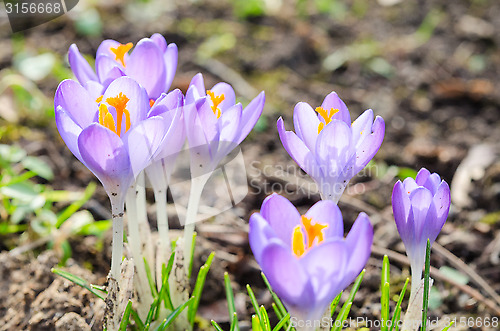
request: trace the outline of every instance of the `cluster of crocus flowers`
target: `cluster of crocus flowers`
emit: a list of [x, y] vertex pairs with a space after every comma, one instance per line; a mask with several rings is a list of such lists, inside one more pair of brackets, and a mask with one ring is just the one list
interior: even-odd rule
[[71, 68], [77, 79], [89, 92], [94, 99], [100, 96], [108, 85], [117, 78], [123, 76], [129, 76], [146, 89], [148, 95], [152, 102], [169, 90], [176, 71], [178, 54], [177, 46], [173, 43], [168, 44], [161, 34], [155, 34], [148, 38], [142, 38], [130, 53], [133, 43], [122, 44], [114, 40], [106, 40], [101, 43], [97, 50], [95, 64], [95, 71], [83, 57], [75, 44], [70, 46], [68, 57]]
[[366, 214], [360, 213], [345, 240], [342, 215], [336, 204], [327, 200], [316, 203], [304, 215], [300, 214], [290, 201], [276, 193], [265, 199], [259, 213], [254, 213], [250, 219], [249, 241], [254, 255], [274, 290], [282, 300], [292, 317], [305, 321], [312, 321], [320, 319], [331, 301], [354, 280], [364, 267], [370, 255], [373, 236], [373, 229]]
[[336, 93], [333, 92], [326, 96], [321, 106], [314, 109], [308, 104], [300, 101], [295, 107], [293, 117], [295, 132], [285, 130], [284, 122], [281, 117], [277, 123], [280, 138], [285, 149], [303, 170], [312, 177], [318, 186], [323, 199], [331, 200], [337, 203], [351, 178], [364, 168], [377, 152], [381, 145], [385, 131], [385, 124], [382, 118], [378, 116], [374, 119], [374, 115], [371, 109], [367, 110], [351, 123], [350, 115], [346, 106]]
[[425, 262], [427, 241], [429, 240], [431, 245], [435, 241], [447, 218], [450, 206], [450, 190], [448, 184], [436, 173], [431, 173], [423, 167], [418, 173], [415, 179], [411, 178], [406, 178], [403, 182], [399, 181], [395, 184], [392, 195], [392, 204], [394, 217], [398, 231], [405, 246], [407, 254], [411, 264], [412, 284], [410, 299], [410, 303], [407, 315], [411, 318], [412, 314], [420, 315], [422, 304], [420, 300], [415, 300], [418, 291], [421, 286], [422, 272]]

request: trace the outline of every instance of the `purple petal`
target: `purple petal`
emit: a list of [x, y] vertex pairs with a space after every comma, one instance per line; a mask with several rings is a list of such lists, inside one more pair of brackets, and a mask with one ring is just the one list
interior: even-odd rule
[[133, 176], [130, 165], [129, 156], [125, 147], [121, 139], [112, 131], [99, 124], [95, 123], [83, 130], [78, 139], [78, 147], [85, 165], [92, 171], [101, 182], [109, 196], [123, 196], [133, 180]]
[[189, 85], [190, 88], [193, 87], [195, 88], [195, 92], [197, 92], [198, 93], [194, 94], [195, 99], [206, 95], [206, 93], [204, 81], [203, 77], [201, 73], [197, 73], [192, 79]]
[[120, 77], [112, 82], [106, 90], [103, 97], [103, 102], [106, 102], [107, 98], [116, 97], [121, 93], [126, 96], [129, 100], [126, 107], [130, 114], [130, 119], [132, 127], [141, 121], [145, 119], [150, 108], [148, 96], [146, 92], [136, 81], [129, 77]]
[[385, 131], [385, 123], [381, 117], [377, 116], [373, 124], [372, 128], [373, 132], [363, 132], [359, 135], [367, 135], [367, 137], [360, 139], [358, 144], [356, 147], [356, 161], [355, 166], [353, 172], [353, 176], [364, 168], [374, 156], [378, 151], [380, 147], [384, 137]]
[[413, 217], [414, 223], [414, 230], [413, 228], [415, 238], [420, 238], [422, 233], [426, 218], [430, 208], [433, 197], [431, 193], [427, 188], [419, 187], [410, 193], [410, 205], [411, 203], [410, 213]]
[[114, 59], [108, 56], [101, 56], [96, 58], [95, 67], [96, 65], [96, 71], [100, 81], [102, 85], [106, 87], [114, 80], [124, 75], [122, 70]]
[[59, 85], [56, 92], [54, 100], [54, 105], [57, 110], [58, 105], [64, 109], [67, 114], [72, 118], [74, 122], [82, 128], [89, 126], [92, 122], [98, 109], [95, 100], [92, 100], [86, 89], [77, 82], [72, 80], [64, 80]]
[[82, 128], [77, 124], [74, 121], [66, 112], [61, 106], [57, 106], [55, 113], [55, 118], [57, 127], [61, 137], [75, 157], [82, 162], [82, 159], [78, 147], [78, 137], [82, 131]]
[[224, 99], [220, 104], [220, 108], [222, 112], [223, 112], [233, 106], [234, 106], [235, 102], [235, 93], [231, 85], [228, 84], [224, 82], [222, 82], [213, 86], [211, 90], [216, 96], [223, 95], [224, 95]]
[[431, 174], [430, 171], [425, 168], [421, 168], [418, 173], [415, 179], [416, 183], [420, 186], [424, 186], [425, 183]]
[[202, 123], [197, 112], [196, 106], [193, 102], [192, 104], [186, 105], [183, 110], [185, 122], [185, 130], [189, 146], [191, 158], [191, 167], [190, 167], [192, 175], [197, 174], [205, 173], [210, 170], [205, 170], [203, 167], [211, 163], [210, 146], [205, 135]]
[[69, 49], [68, 58], [69, 63], [72, 70], [79, 82], [83, 85], [88, 81], [96, 81], [98, 80], [97, 76], [92, 68], [89, 64], [83, 57], [80, 53], [77, 46], [74, 44], [72, 44]]
[[374, 119], [373, 110], [369, 109], [364, 112], [352, 123], [351, 127], [355, 144], [357, 147], [361, 142], [361, 141], [367, 138], [372, 131], [372, 127]]
[[263, 203], [261, 209], [261, 215], [270, 225], [276, 234], [287, 246], [291, 247], [293, 231], [296, 226], [301, 224], [301, 216], [297, 210], [289, 200], [275, 193], [266, 198]]
[[129, 130], [124, 138], [127, 150], [130, 157], [130, 163], [134, 177], [135, 177], [150, 164], [152, 160], [159, 151], [159, 149], [164, 140], [166, 130], [163, 119], [160, 117], [151, 117], [141, 122]]
[[156, 43], [145, 38], [140, 41], [133, 50], [127, 63], [126, 70], [127, 75], [134, 79], [146, 89], [150, 98], [155, 99], [159, 97], [162, 92], [167, 92], [165, 87], [166, 77], [165, 63], [163, 58], [163, 54], [156, 44]]
[[408, 177], [404, 179], [403, 184], [404, 190], [408, 195], [417, 188], [420, 186], [415, 182], [414, 178]]
[[167, 90], [170, 88], [174, 78], [176, 72], [178, 60], [178, 49], [176, 44], [172, 43], [170, 44], [169, 44], [163, 56], [164, 57], [166, 72], [166, 81], [165, 85]]
[[150, 38], [157, 46], [163, 54], [165, 51], [167, 47], [167, 43], [165, 39], [162, 35], [158, 33], [154, 33]]
[[276, 237], [275, 233], [263, 217], [259, 213], [255, 213], [251, 215], [249, 222], [249, 243], [257, 263], [261, 264], [262, 260], [262, 252], [271, 239]]
[[340, 287], [343, 274], [346, 268], [347, 258], [350, 255], [344, 242], [340, 240], [326, 242], [314, 247], [298, 260], [307, 274], [313, 287], [316, 309], [324, 311], [328, 305], [343, 288]]
[[270, 284], [273, 289], [286, 305], [302, 307], [305, 309], [314, 307], [314, 292], [308, 276], [301, 266], [298, 260], [292, 254], [288, 247], [279, 242], [271, 241], [264, 249], [261, 254], [262, 256], [261, 268], [268, 279]]
[[317, 181], [320, 181], [322, 178], [322, 174], [317, 162], [312, 153], [306, 146], [303, 141], [299, 139], [295, 133], [290, 131], [285, 131], [284, 123], [282, 118], [280, 117], [277, 122], [277, 126], [279, 134], [280, 139], [285, 149], [288, 153], [294, 160], [303, 170]]
[[324, 109], [329, 111], [331, 108], [340, 110], [333, 115], [332, 119], [340, 120], [350, 126], [351, 122], [350, 115], [346, 105], [338, 96], [335, 92], [332, 92], [326, 96], [321, 106]]
[[305, 216], [312, 219], [315, 223], [327, 224], [329, 226], [323, 230], [325, 240], [332, 238], [343, 238], [343, 220], [341, 212], [338, 206], [334, 202], [327, 200], [323, 200], [314, 204], [308, 211]]
[[96, 81], [88, 81], [83, 85], [88, 92], [92, 100], [96, 100], [101, 96], [103, 95], [104, 90], [104, 86], [98, 82]]
[[219, 137], [220, 142], [217, 151], [217, 155], [214, 161], [218, 163], [219, 162], [238, 145], [236, 141], [236, 136], [240, 133], [239, 129], [241, 116], [242, 112], [242, 106], [238, 103], [224, 112], [218, 120], [220, 136]]
[[176, 113], [169, 111], [182, 107], [183, 97], [182, 92], [178, 89], [172, 91], [165, 95], [160, 96], [156, 101], [148, 113], [147, 117], [156, 116], [161, 115], [167, 113], [171, 113], [170, 118]]
[[405, 190], [402, 182], [398, 181], [395, 185], [392, 194], [392, 205], [394, 217], [398, 231], [400, 235], [404, 242], [408, 242], [412, 235], [413, 231], [413, 227], [408, 224], [408, 220], [410, 209], [410, 202], [408, 193]]
[[345, 243], [347, 247], [347, 251], [350, 255], [349, 259], [347, 263], [347, 267], [344, 273], [344, 278], [342, 282], [341, 288], [347, 287], [350, 283], [354, 281], [357, 276], [362, 270], [366, 264], [371, 253], [371, 248], [373, 240], [373, 228], [367, 215], [362, 212], [359, 215], [348, 234], [345, 240]]
[[295, 132], [300, 139], [303, 140], [308, 149], [315, 154], [316, 142], [318, 135], [318, 128], [320, 121], [318, 118], [318, 114], [314, 111], [310, 105], [304, 102], [299, 102], [295, 107], [293, 116]]
[[115, 58], [115, 54], [109, 49], [114, 48], [115, 48], [121, 44], [117, 41], [108, 39], [101, 42], [101, 43], [97, 50], [96, 55], [96, 60], [98, 57], [105, 56], [112, 57], [113, 59]]
[[264, 92], [262, 92], [255, 98], [243, 109], [242, 116], [240, 123], [240, 133], [236, 141], [238, 145], [247, 137], [250, 132], [254, 127], [261, 115], [263, 111], [265, 100], [265, 96]]

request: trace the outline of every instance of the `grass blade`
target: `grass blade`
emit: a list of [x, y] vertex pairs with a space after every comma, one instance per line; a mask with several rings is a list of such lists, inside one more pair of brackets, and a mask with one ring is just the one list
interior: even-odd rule
[[285, 324], [289, 321], [290, 317], [290, 315], [288, 314], [286, 314], [273, 329], [272, 331], [277, 331], [281, 329], [281, 328], [285, 326]]
[[390, 289], [390, 266], [388, 256], [384, 254], [383, 260], [383, 264], [381, 274], [381, 331], [387, 331], [388, 329], [389, 311]]
[[408, 278], [407, 278], [404, 285], [402, 289], [397, 303], [394, 311], [392, 320], [391, 321], [391, 326], [390, 331], [392, 331], [397, 324], [399, 323], [400, 319], [401, 309], [401, 305], [404, 298], [405, 293], [410, 279]]
[[442, 331], [447, 331], [454, 323], [454, 321], [451, 321], [449, 325], [445, 327]]
[[213, 320], [211, 320], [211, 323], [214, 328], [218, 331], [225, 331]]
[[348, 299], [344, 304], [341, 309], [334, 323], [334, 328], [333, 326], [331, 330], [341, 330], [343, 324], [348, 315], [349, 312], [352, 305], [352, 303], [356, 294], [359, 289], [362, 280], [365, 273], [365, 269], [363, 269], [360, 274], [356, 279], [350, 292]]
[[[230, 280], [229, 275], [226, 271], [224, 274], [224, 282], [228, 306], [229, 316], [233, 316], [236, 314], [236, 310], [234, 300], [234, 296]], [[239, 331], [239, 327], [234, 325], [231, 325], [231, 329], [233, 329]]]
[[279, 298], [272, 289], [269, 282], [264, 274], [264, 273], [261, 272], [261, 275], [266, 285], [273, 298], [273, 299], [281, 313], [282, 316], [285, 316], [287, 313], [286, 309]]
[[427, 323], [427, 316], [428, 304], [429, 294], [430, 262], [430, 241], [428, 238], [427, 242], [426, 253], [425, 267], [424, 280], [423, 307], [422, 312], [422, 326], [421, 331], [426, 331]]
[[191, 296], [195, 298], [190, 305], [188, 309], [188, 320], [193, 326], [198, 307], [200, 302], [201, 296], [205, 282], [207, 274], [209, 270], [215, 254], [216, 253], [212, 252], [207, 259], [205, 263], [200, 269], [198, 273], [197, 279]]
[[53, 273], [65, 278], [79, 286], [88, 290], [95, 295], [104, 301], [105, 299], [106, 292], [93, 288], [91, 284], [85, 280], [66, 271], [55, 268], [50, 269]]
[[156, 287], [156, 285], [149, 266], [146, 259], [144, 257], [143, 259], [144, 263], [148, 281], [150, 288], [152, 294], [154, 298], [158, 297], [158, 293]]
[[343, 293], [343, 291], [341, 291], [334, 299], [331, 304], [330, 307], [331, 317], [333, 317], [333, 313], [334, 314], [338, 304], [340, 300]]
[[167, 318], [163, 321], [157, 329], [158, 331], [162, 330], [160, 331], [166, 330], [177, 317], [186, 307], [188, 307], [195, 298], [191, 297], [190, 299], [170, 313]]
[[122, 320], [121, 320], [119, 328], [119, 331], [125, 331], [128, 324], [130, 323], [129, 318], [130, 315], [132, 310], [132, 302], [133, 301], [129, 300], [125, 309]]

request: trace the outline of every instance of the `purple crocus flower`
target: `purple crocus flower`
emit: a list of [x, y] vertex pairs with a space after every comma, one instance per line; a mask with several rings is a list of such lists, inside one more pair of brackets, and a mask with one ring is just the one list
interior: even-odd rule
[[332, 200], [337, 203], [351, 178], [366, 166], [380, 148], [385, 132], [385, 123], [379, 115], [374, 119], [373, 111], [369, 109], [362, 114], [351, 124], [350, 114], [346, 106], [336, 93], [332, 91], [324, 100], [321, 106], [314, 110], [310, 105], [304, 102], [299, 102], [295, 107], [293, 117], [295, 132], [285, 130], [283, 119], [279, 118], [277, 124], [279, 135], [285, 149], [301, 168], [314, 179], [324, 199]]
[[212, 172], [221, 160], [243, 141], [253, 128], [262, 113], [265, 101], [265, 95], [263, 91], [249, 103], [244, 109], [240, 103], [235, 103], [235, 93], [231, 85], [222, 82], [215, 85], [210, 90], [206, 90], [202, 76], [199, 72], [192, 80], [186, 94], [184, 112], [187, 136], [192, 158], [191, 168], [192, 176], [196, 176]]
[[161, 34], [154, 34], [149, 38], [142, 38], [129, 55], [134, 44], [128, 43], [124, 45], [114, 40], [104, 40], [100, 45], [97, 51], [95, 65], [95, 72], [89, 64], [83, 57], [75, 44], [70, 46], [68, 57], [71, 68], [77, 79], [89, 92], [94, 99], [100, 97], [109, 84], [115, 79], [122, 76], [128, 76], [132, 78], [145, 88], [152, 103], [163, 93], [167, 92], [171, 85], [176, 71], [178, 54], [177, 46], [173, 43], [168, 44]]
[[394, 216], [398, 231], [404, 244], [411, 263], [413, 283], [420, 279], [425, 261], [425, 257], [427, 241], [429, 239], [432, 245], [444, 224], [448, 215], [450, 204], [450, 190], [448, 184], [436, 173], [431, 173], [423, 167], [418, 173], [415, 180], [412, 178], [406, 178], [403, 182], [399, 181], [395, 184], [392, 195], [392, 204]]
[[263, 201], [260, 213], [254, 213], [250, 219], [249, 240], [254, 256], [275, 291], [284, 303], [291, 316], [306, 321], [319, 320], [332, 300], [355, 279], [364, 267], [370, 255], [373, 238], [373, 229], [366, 213], [360, 213], [346, 238], [343, 237], [343, 222], [340, 210], [336, 204], [327, 200], [318, 202], [310, 208], [306, 214], [301, 216], [295, 207], [285, 198], [274, 193]]
[[55, 97], [55, 114], [57, 127], [62, 138], [73, 154], [96, 175], [103, 185], [111, 200], [122, 206], [126, 191], [132, 183], [134, 179], [151, 161], [162, 145], [166, 132], [165, 119], [160, 116], [154, 116], [158, 106], [150, 107], [148, 95], [143, 87], [129, 77], [120, 77], [113, 81], [104, 92], [102, 99], [99, 103], [94, 100], [86, 89], [77, 82], [72, 80], [65, 80], [59, 84]]

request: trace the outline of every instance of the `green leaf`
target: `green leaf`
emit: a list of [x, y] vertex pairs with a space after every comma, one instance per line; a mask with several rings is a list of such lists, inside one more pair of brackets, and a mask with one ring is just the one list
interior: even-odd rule
[[191, 296], [195, 298], [192, 302], [188, 309], [188, 321], [193, 325], [201, 297], [207, 274], [209, 270], [215, 254], [216, 253], [212, 252], [207, 259], [205, 263], [200, 269], [198, 273], [197, 279]]
[[447, 326], [441, 331], [447, 331], [454, 323], [454, 321], [451, 321], [448, 326]]
[[348, 299], [344, 304], [341, 309], [333, 325], [334, 325], [331, 330], [335, 330], [336, 331], [341, 330], [343, 324], [347, 317], [349, 312], [352, 305], [352, 303], [356, 294], [359, 289], [361, 282], [365, 273], [365, 269], [363, 269], [360, 274], [356, 279], [350, 292]]
[[158, 330], [166, 330], [171, 324], [186, 307], [190, 306], [191, 302], [195, 299], [195, 297], [191, 297], [190, 299], [183, 304], [178, 307], [171, 313], [168, 316], [160, 325], [157, 329]]
[[53, 171], [47, 163], [41, 159], [36, 157], [30, 156], [28, 156], [21, 161], [22, 165], [27, 169], [32, 171], [38, 175], [39, 176], [49, 181], [53, 179], [54, 177]]
[[426, 254], [425, 266], [424, 281], [423, 305], [422, 314], [422, 324], [421, 331], [425, 331], [427, 326], [427, 314], [429, 299], [429, 289], [430, 267], [430, 253], [431, 249], [430, 248], [431, 246], [429, 238], [427, 241]]
[[447, 266], [442, 266], [439, 270], [442, 274], [460, 284], [465, 285], [469, 282], [469, 277], [465, 275], [459, 271], [455, 269], [451, 268]]
[[112, 221], [110, 220], [103, 220], [99, 221], [95, 221], [89, 224], [82, 226], [77, 234], [86, 236], [88, 235], [92, 235], [100, 237], [112, 227]]
[[96, 187], [96, 183], [94, 182], [90, 182], [83, 194], [83, 196], [66, 208], [58, 215], [57, 220], [57, 228], [59, 228], [66, 220], [83, 206], [83, 204], [87, 202], [92, 196], [95, 191]]
[[158, 293], [157, 291], [155, 282], [151, 272], [151, 270], [147, 261], [145, 258], [143, 258], [148, 281], [153, 297], [156, 298], [158, 297]]
[[390, 266], [388, 256], [384, 254], [383, 260], [383, 264], [381, 274], [381, 331], [387, 331], [388, 327], [387, 321], [389, 320], [389, 316], [390, 284]]
[[[211, 323], [214, 328], [218, 331], [225, 331], [213, 320], [211, 320]], [[257, 329], [252, 329], [255, 330]]]
[[333, 313], [334, 314], [338, 304], [341, 298], [343, 291], [341, 291], [334, 299], [331, 304], [330, 307], [331, 317], [333, 317]]
[[105, 301], [105, 297], [106, 293], [102, 291], [100, 291], [92, 287], [90, 283], [83, 279], [66, 271], [59, 269], [55, 268], [51, 268], [51, 272], [69, 280], [79, 286], [88, 290], [95, 295], [104, 301]]
[[401, 311], [401, 305], [404, 298], [405, 293], [410, 279], [408, 278], [407, 278], [399, 296], [399, 298], [395, 307], [395, 308], [391, 322], [391, 326], [390, 331], [394, 330], [395, 325], [398, 325], [399, 323]]
[[263, 272], [261, 272], [261, 276], [263, 279], [267, 287], [273, 298], [273, 299], [277, 306], [282, 316], [285, 316], [287, 313], [286, 309], [279, 298], [273, 290], [269, 282]]
[[260, 310], [259, 305], [256, 298], [254, 293], [250, 286], [250, 285], [247, 284], [246, 287], [253, 307], [255, 311], [259, 321], [259, 324], [262, 318], [262, 317], [260, 314]]
[[4, 144], [0, 144], [0, 159], [4, 160], [11, 163], [15, 163], [20, 162], [25, 156], [26, 158], [26, 152], [21, 148], [16, 146], [12, 146]]
[[288, 314], [286, 314], [273, 329], [272, 331], [277, 331], [283, 327], [284, 327], [286, 323], [287, 323], [290, 318], [290, 315]]
[[120, 323], [119, 330], [120, 331], [125, 331], [128, 324], [130, 323], [129, 318], [132, 308], [132, 301], [130, 300], [128, 300], [128, 302], [124, 312], [123, 317]]
[[[232, 316], [236, 314], [236, 310], [234, 300], [234, 296], [229, 275], [226, 271], [224, 274], [224, 282], [226, 295], [228, 306], [229, 316]], [[239, 326], [235, 325], [231, 325], [231, 329], [235, 330], [239, 330]]]
[[38, 194], [34, 187], [31, 183], [23, 182], [19, 182], [21, 183], [16, 183], [6, 186], [0, 188], [0, 193], [10, 198], [20, 200], [24, 202], [31, 202]]

